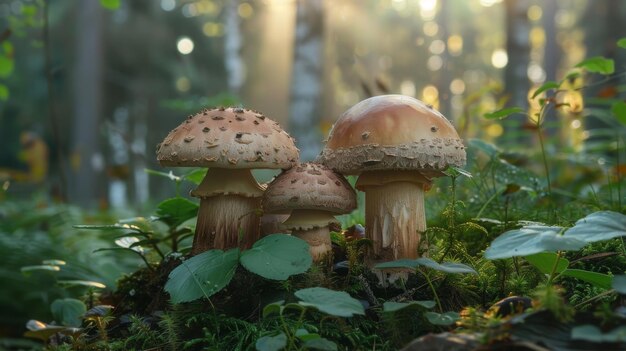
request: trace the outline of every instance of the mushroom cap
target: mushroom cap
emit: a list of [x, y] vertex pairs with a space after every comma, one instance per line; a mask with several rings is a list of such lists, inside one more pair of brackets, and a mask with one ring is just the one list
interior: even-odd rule
[[157, 158], [162, 166], [205, 167], [240, 169], [267, 168], [271, 169], [280, 168], [288, 168], [297, 163], [299, 156], [299, 150], [295, 147], [294, 139], [285, 132], [277, 123], [258, 112], [246, 109], [230, 108], [206, 109], [194, 115], [188, 117], [184, 122], [169, 133], [163, 141], [157, 147]]
[[399, 95], [383, 95], [369, 98], [358, 103], [346, 111], [336, 122], [331, 131], [325, 147], [316, 161], [344, 174], [356, 174], [370, 170], [420, 170], [433, 175], [437, 175], [448, 166], [464, 166], [466, 159], [465, 147], [451, 123], [440, 113], [424, 103], [412, 97]]
[[269, 185], [264, 194], [262, 204], [264, 209], [270, 213], [292, 210], [315, 210], [326, 211], [341, 214], [348, 213], [356, 208], [356, 195], [355, 191], [343, 176], [322, 165], [313, 163], [304, 163], [282, 172]]

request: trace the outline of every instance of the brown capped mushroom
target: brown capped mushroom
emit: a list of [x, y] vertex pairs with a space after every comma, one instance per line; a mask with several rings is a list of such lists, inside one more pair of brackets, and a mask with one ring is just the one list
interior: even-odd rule
[[431, 178], [441, 176], [448, 166], [464, 166], [466, 159], [465, 148], [453, 126], [442, 114], [420, 101], [411, 97], [399, 95], [386, 95], [369, 98], [358, 103], [345, 112], [332, 127], [326, 146], [316, 160], [343, 174], [361, 175], [355, 186], [366, 193], [366, 237], [374, 244], [368, 255], [368, 261], [384, 261], [417, 257], [420, 236], [426, 229], [424, 205], [424, 191], [430, 188]]
[[329, 229], [329, 224], [337, 222], [333, 215], [350, 213], [356, 206], [356, 195], [354, 190], [343, 176], [322, 165], [313, 163], [304, 163], [281, 173], [269, 185], [263, 197], [263, 209], [270, 213], [279, 213], [291, 210], [291, 215], [282, 225], [285, 229], [290, 229], [292, 234], [308, 242], [310, 246], [310, 251], [314, 261], [320, 261], [332, 250]]
[[[201, 199], [195, 235], [192, 248], [192, 255], [211, 249], [226, 249], [235, 247], [248, 248], [259, 238], [259, 218], [257, 214], [264, 189], [253, 177], [249, 170], [259, 168], [274, 169], [278, 168], [287, 169], [297, 162], [299, 155], [293, 139], [274, 122], [257, 112], [240, 108], [220, 108], [201, 111], [188, 119], [168, 134], [157, 150], [157, 158], [162, 166], [179, 167], [209, 167], [208, 172], [200, 185], [190, 194]], [[243, 233], [243, 239], [239, 243], [239, 230]], [[275, 147], [280, 147], [280, 152], [274, 152]]]

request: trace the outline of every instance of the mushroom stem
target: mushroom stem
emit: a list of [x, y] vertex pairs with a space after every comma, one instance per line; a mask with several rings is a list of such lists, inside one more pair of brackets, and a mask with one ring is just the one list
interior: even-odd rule
[[[194, 255], [210, 249], [228, 249], [236, 247], [249, 248], [259, 237], [259, 217], [257, 213], [261, 207], [261, 197], [264, 189], [256, 182], [249, 169], [239, 169], [231, 170], [216, 168], [210, 169], [200, 185], [190, 194], [201, 199], [194, 240], [191, 253]], [[239, 232], [243, 233], [240, 240]]]
[[283, 223], [283, 227], [288, 228], [292, 230], [292, 235], [306, 241], [310, 246], [310, 252], [312, 257], [315, 262], [321, 262], [332, 249], [329, 228], [328, 224], [337, 222], [333, 215], [327, 211], [311, 210], [293, 210], [290, 217]]
[[417, 172], [412, 172], [412, 177], [408, 178], [406, 172], [399, 172], [398, 176], [394, 176], [391, 172], [367, 172], [361, 175], [356, 185], [359, 190], [365, 191], [366, 195], [365, 213], [366, 223], [365, 230], [366, 238], [372, 241], [372, 248], [368, 255], [368, 261], [373, 262], [390, 261], [405, 258], [417, 258], [421, 235], [426, 229], [426, 224], [424, 204], [424, 187], [430, 184], [430, 180]]

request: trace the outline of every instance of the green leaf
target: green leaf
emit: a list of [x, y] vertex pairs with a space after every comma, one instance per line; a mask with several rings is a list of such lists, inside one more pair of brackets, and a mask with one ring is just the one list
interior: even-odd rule
[[508, 231], [496, 238], [486, 250], [483, 256], [490, 260], [509, 258], [517, 256], [527, 256], [543, 252], [553, 252], [563, 250], [578, 250], [587, 244], [584, 241], [558, 234], [562, 231], [562, 227], [533, 224], [514, 230]]
[[597, 73], [601, 74], [606, 75], [614, 73], [614, 62], [612, 59], [608, 59], [603, 57], [597, 56], [584, 60], [576, 65], [575, 67], [584, 69], [588, 71], [588, 72]]
[[626, 125], [626, 102], [622, 101], [621, 101], [614, 103], [611, 110], [613, 114], [618, 121], [624, 125]]
[[357, 314], [360, 315], [364, 315], [365, 313], [363, 305], [357, 300], [351, 297], [348, 293], [341, 291], [335, 291], [320, 287], [316, 287], [312, 288], [302, 289], [295, 292], [295, 296], [301, 300], [300, 305], [314, 307], [320, 311], [333, 316], [344, 317], [350, 317]]
[[109, 10], [115, 10], [119, 8], [121, 3], [121, 0], [100, 0], [100, 2], [101, 6]]
[[55, 272], [60, 271], [60, 267], [55, 265], [34, 265], [30, 266], [27, 266], [21, 267], [20, 271], [24, 274], [28, 274], [34, 271], [48, 271]]
[[490, 113], [485, 114], [484, 117], [487, 119], [502, 119], [507, 117], [513, 114], [519, 113], [523, 113], [526, 111], [525, 110], [519, 107], [513, 107], [509, 108], [506, 108]]
[[105, 289], [106, 287], [107, 286], [103, 284], [98, 282], [93, 281], [79, 280], [60, 280], [57, 282], [59, 285], [66, 286], [82, 286], [96, 288], [101, 289]]
[[180, 197], [175, 197], [162, 201], [157, 207], [156, 215], [158, 216], [158, 219], [164, 222], [170, 227], [176, 227], [188, 220], [197, 216], [198, 208], [199, 206], [195, 203], [187, 199]]
[[265, 336], [258, 339], [255, 346], [258, 351], [275, 351], [282, 350], [287, 344], [287, 336], [282, 332], [275, 336]]
[[617, 46], [621, 48], [626, 48], [626, 38], [622, 38], [617, 41]]
[[536, 98], [537, 96], [546, 91], [552, 89], [557, 89], [560, 87], [560, 83], [552, 81], [547, 81], [549, 82], [546, 82], [534, 92], [531, 98], [532, 99]]
[[621, 294], [626, 294], [626, 275], [617, 275], [613, 277], [612, 286], [613, 290], [614, 289]]
[[14, 61], [6, 56], [2, 55], [0, 55], [0, 78], [5, 78], [9, 76], [12, 72], [14, 67]]
[[300, 339], [300, 340], [304, 341], [322, 338], [319, 334], [315, 333], [311, 333], [307, 330], [302, 328], [296, 331], [294, 335]]
[[583, 325], [572, 328], [571, 334], [571, 338], [575, 340], [583, 340], [598, 343], [613, 343], [622, 342], [626, 341], [626, 326], [621, 326], [614, 329], [606, 333], [604, 333], [597, 327], [593, 325]]
[[200, 168], [198, 169], [192, 170], [192, 171], [184, 175], [184, 179], [198, 185], [200, 184], [206, 175], [208, 169], [204, 168]]
[[447, 326], [453, 325], [456, 321], [460, 319], [459, 313], [455, 312], [446, 312], [442, 314], [434, 312], [426, 312], [425, 315], [429, 322], [434, 325]]
[[327, 339], [323, 338], [319, 337], [321, 338], [316, 338], [304, 341], [304, 346], [309, 349], [328, 351], [336, 351], [338, 350], [337, 345], [333, 342]]
[[7, 86], [3, 84], [0, 84], [0, 99], [1, 101], [5, 101], [8, 100], [10, 94]]
[[170, 294], [173, 303], [179, 303], [193, 301], [203, 297], [209, 297], [224, 288], [230, 282], [234, 275], [237, 266], [239, 255], [239, 249], [235, 248], [224, 252], [220, 250], [210, 250], [197, 255], [183, 262], [170, 273], [164, 289]]
[[584, 281], [590, 283], [595, 286], [604, 289], [611, 289], [612, 283], [612, 277], [606, 274], [599, 273], [590, 271], [575, 269], [567, 269], [562, 272], [562, 275], [571, 277], [579, 279]]
[[263, 318], [265, 318], [271, 315], [276, 314], [280, 314], [283, 308], [284, 300], [283, 300], [278, 301], [267, 305], [263, 308], [262, 314]]
[[[547, 274], [551, 273], [558, 256], [556, 253], [550, 252], [546, 252], [542, 253], [539, 253], [523, 257], [526, 259], [526, 260], [541, 271], [541, 273]], [[569, 265], [569, 261], [564, 258], [559, 258], [559, 261], [555, 273], [560, 273], [567, 269]]]
[[588, 243], [607, 240], [626, 235], [626, 216], [620, 213], [609, 211], [600, 211], [591, 214], [577, 221], [574, 226], [566, 231], [564, 237], [573, 238]]
[[298, 238], [292, 236], [281, 234], [271, 234], [261, 239], [254, 244], [252, 248], [244, 252], [241, 256], [240, 262], [246, 269], [267, 279], [280, 280], [284, 280], [293, 275], [306, 272], [312, 264], [312, 260], [309, 250], [309, 244]]
[[47, 265], [62, 266], [66, 265], [66, 262], [62, 260], [52, 259], [48, 259], [50, 260], [43, 260], [42, 263], [43, 265]]
[[29, 320], [26, 324], [26, 328], [28, 329], [24, 334], [25, 337], [38, 339], [43, 341], [44, 343], [48, 343], [50, 336], [60, 333], [77, 337], [82, 330], [78, 328], [69, 328], [56, 325], [45, 324], [45, 323], [35, 320]]
[[396, 302], [388, 301], [383, 304], [383, 312], [395, 312], [402, 309], [409, 307], [418, 306], [428, 309], [432, 308], [436, 305], [435, 301], [429, 300], [421, 301], [400, 302]]
[[81, 301], [76, 299], [68, 298], [63, 299], [58, 299], [54, 301], [51, 305], [51, 311], [56, 321], [61, 324], [65, 326], [74, 327], [80, 327], [82, 323], [82, 318], [81, 318], [86, 311], [86, 305]]
[[429, 258], [420, 258], [416, 259], [404, 259], [378, 264], [374, 267], [378, 269], [395, 268], [416, 268], [419, 266], [423, 266], [440, 271], [448, 273], [471, 273], [476, 274], [476, 271], [472, 268], [464, 264], [449, 262], [445, 262], [440, 264]]
[[123, 229], [134, 231], [139, 233], [144, 232], [138, 226], [129, 224], [115, 224], [111, 225], [73, 225], [73, 228], [79, 229], [90, 230], [125, 230]]

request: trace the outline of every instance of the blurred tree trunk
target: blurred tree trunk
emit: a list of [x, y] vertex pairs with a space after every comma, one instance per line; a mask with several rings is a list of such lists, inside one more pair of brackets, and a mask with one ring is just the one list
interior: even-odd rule
[[307, 161], [314, 159], [320, 151], [322, 136], [320, 130], [321, 117], [320, 112], [322, 77], [323, 71], [323, 12], [324, 0], [297, 0], [297, 7], [293, 66], [291, 84], [291, 100], [289, 112], [289, 130], [291, 134], [297, 141], [297, 145], [300, 149], [300, 156], [302, 160]]
[[[543, 3], [543, 11], [542, 24], [545, 34], [545, 38], [543, 61], [543, 65], [546, 75], [546, 81], [556, 81], [561, 78], [556, 76], [561, 59], [562, 50], [560, 46], [557, 42], [556, 35], [557, 34], [555, 17], [558, 9], [558, 5], [556, 0], [550, 0]], [[551, 136], [558, 136], [559, 129], [563, 129], [558, 120], [556, 111], [552, 108], [547, 111], [545, 116], [546, 120], [546, 133]], [[561, 140], [561, 142], [566, 142], [566, 140]], [[568, 145], [566, 143], [561, 145]]]
[[102, 105], [102, 65], [103, 61], [102, 18], [102, 9], [99, 2], [95, 0], [85, 0], [78, 3], [76, 55], [75, 69], [73, 78], [74, 90], [74, 119], [73, 134], [72, 170], [69, 195], [72, 202], [81, 206], [93, 207], [99, 199], [106, 198], [106, 194], [97, 189], [105, 189], [99, 182], [104, 166], [103, 158], [100, 152], [99, 124]]
[[[504, 88], [504, 92], [511, 97], [506, 106], [513, 107], [520, 107], [524, 109], [528, 109], [528, 104], [527, 95], [530, 88], [529, 80], [527, 76], [527, 72], [530, 56], [530, 48], [529, 37], [530, 25], [528, 21], [527, 14], [529, 4], [529, 0], [505, 0], [506, 18], [506, 33], [507, 39], [506, 46], [506, 50], [508, 57], [508, 63], [505, 70]], [[518, 143], [529, 140], [519, 127], [528, 121], [526, 116], [516, 115], [509, 118], [504, 121], [505, 130], [503, 141]]]
[[225, 65], [227, 76], [227, 82], [230, 93], [239, 94], [245, 78], [245, 66], [241, 54], [242, 39], [241, 30], [241, 22], [238, 13], [239, 0], [230, 0], [226, 2], [224, 26], [225, 26], [224, 37], [224, 47]]
[[[451, 66], [451, 55], [446, 47], [441, 56], [442, 56], [443, 64], [441, 68], [438, 72], [439, 76], [438, 83], [439, 98], [440, 104], [439, 108], [440, 112], [446, 116], [451, 120], [453, 119], [452, 113], [451, 96], [450, 88], [451, 80], [450, 72], [452, 71]], [[450, 0], [440, 0], [440, 7], [435, 21], [439, 24], [439, 38], [445, 43], [447, 43], [447, 39], [449, 35], [448, 30], [448, 17], [451, 12], [450, 9]]]

